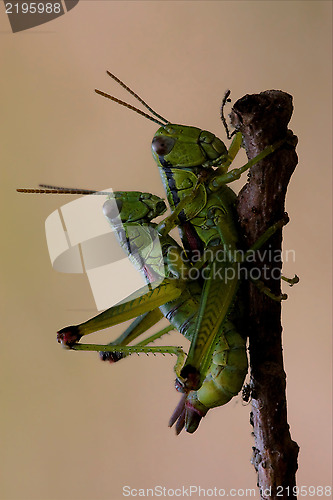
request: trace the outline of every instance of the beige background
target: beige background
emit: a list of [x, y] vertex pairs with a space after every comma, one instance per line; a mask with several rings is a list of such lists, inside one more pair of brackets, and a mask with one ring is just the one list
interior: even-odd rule
[[[64, 198], [15, 194], [15, 187], [36, 187], [40, 181], [58, 185], [100, 189], [110, 185], [115, 189], [147, 190], [163, 196], [163, 188], [149, 151], [156, 125], [94, 94], [96, 87], [128, 100], [127, 94], [105, 75], [106, 68], [114, 72], [171, 121], [198, 126], [225, 138], [218, 113], [224, 89], [231, 88], [234, 101], [245, 94], [270, 89], [282, 89], [294, 95], [295, 112], [290, 126], [299, 138], [298, 152], [300, 161], [288, 190], [287, 207], [291, 220], [284, 232], [284, 248], [296, 250], [296, 262], [285, 263], [285, 274], [300, 274], [301, 283], [289, 291], [289, 300], [283, 305], [284, 351], [288, 388], [288, 412], [292, 435], [300, 446], [298, 485], [329, 485], [331, 466], [331, 220], [331, 2], [313, 1], [118, 2], [82, 0], [72, 11], [53, 22], [22, 33], [12, 34], [1, 2], [0, 6], [1, 54], [1, 217], [2, 221], [1, 272], [2, 331], [1, 336], [1, 500], [110, 500], [122, 498], [122, 487], [143, 488], [161, 485], [171, 489], [185, 485], [224, 488], [254, 488], [257, 480], [249, 460], [253, 443], [249, 421], [250, 406], [243, 406], [240, 398], [208, 414], [195, 435], [175, 436], [166, 423], [179, 397], [173, 386], [173, 359], [139, 356], [112, 367], [99, 362], [95, 354], [66, 352], [56, 343], [55, 332], [64, 325], [81, 322], [94, 314], [94, 305], [86, 277], [57, 273], [51, 269], [44, 236], [44, 221], [50, 213], [65, 202]], [[99, 337], [104, 342], [120, 333], [123, 326]]]

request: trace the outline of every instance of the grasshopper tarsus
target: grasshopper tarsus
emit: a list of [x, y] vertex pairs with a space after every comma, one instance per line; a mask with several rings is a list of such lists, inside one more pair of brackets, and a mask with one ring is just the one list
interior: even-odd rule
[[115, 363], [122, 359], [126, 356], [124, 353], [120, 352], [108, 352], [100, 351], [99, 354], [101, 361], [105, 361], [110, 363], [111, 364]]

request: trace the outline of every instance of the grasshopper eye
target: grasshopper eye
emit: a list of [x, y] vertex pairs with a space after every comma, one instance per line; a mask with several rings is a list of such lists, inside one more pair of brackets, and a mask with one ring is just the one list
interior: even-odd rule
[[163, 214], [166, 210], [167, 209], [166, 205], [164, 201], [161, 201], [157, 203], [156, 208], [156, 213], [159, 215]]
[[104, 203], [103, 208], [103, 212], [106, 217], [112, 220], [118, 217], [121, 210], [123, 204], [121, 200], [117, 200], [111, 199], [113, 200], [108, 200]]
[[158, 156], [164, 156], [168, 154], [172, 149], [176, 141], [176, 140], [170, 137], [162, 136], [158, 136], [153, 138], [152, 143], [152, 148]]

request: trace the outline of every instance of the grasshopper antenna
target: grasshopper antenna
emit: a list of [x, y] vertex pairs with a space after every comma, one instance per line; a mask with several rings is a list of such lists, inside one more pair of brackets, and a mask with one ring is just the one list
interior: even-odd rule
[[68, 188], [43, 184], [39, 184], [39, 189], [21, 188], [15, 190], [18, 192], [28, 194], [58, 194], [91, 195], [108, 195], [112, 193], [106, 192], [90, 190], [77, 188]]
[[230, 140], [232, 137], [236, 132], [236, 130], [235, 130], [231, 133], [230, 134], [229, 130], [224, 114], [224, 109], [227, 102], [231, 102], [231, 99], [229, 98], [231, 91], [229, 90], [227, 90], [223, 98], [221, 108], [220, 116], [226, 132], [227, 138]]
[[127, 86], [121, 80], [111, 73], [112, 72], [107, 71], [107, 74], [119, 84], [128, 92], [132, 95], [147, 109], [155, 116], [168, 124], [170, 122], [169, 121], [165, 119], [165, 118], [154, 111], [144, 100], [131, 89]]
[[[134, 111], [139, 114], [156, 123], [163, 127], [169, 123], [171, 123], [166, 119], [160, 115], [156, 112], [139, 96], [123, 82], [109, 71], [106, 73], [113, 79], [129, 93], [133, 96], [147, 109], [153, 114], [156, 118], [154, 118], [146, 113], [135, 107], [111, 95], [96, 89], [95, 90], [96, 93]], [[159, 120], [155, 119], [159, 118]]]

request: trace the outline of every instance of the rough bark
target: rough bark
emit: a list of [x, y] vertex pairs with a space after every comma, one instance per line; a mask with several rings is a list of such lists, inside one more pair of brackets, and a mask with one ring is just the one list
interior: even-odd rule
[[[296, 484], [297, 459], [299, 447], [291, 438], [287, 420], [286, 387], [286, 377], [283, 366], [281, 312], [281, 303], [273, 301], [261, 292], [252, 283], [248, 283], [246, 292], [249, 315], [245, 319], [243, 327], [249, 336], [249, 344], [251, 377], [250, 386], [252, 390], [252, 410], [250, 419], [253, 429], [255, 444], [253, 451], [252, 462], [258, 474], [258, 485], [262, 499], [292, 497], [292, 489]], [[245, 147], [249, 160], [255, 156], [267, 146], [287, 137], [286, 143], [275, 152], [251, 168], [248, 181], [239, 194], [237, 208], [241, 230], [244, 237], [244, 247], [248, 248], [270, 225], [282, 218], [285, 210], [285, 199], [288, 183], [297, 163], [297, 156], [295, 150], [297, 139], [287, 127], [292, 114], [292, 96], [281, 91], [271, 90], [255, 95], [246, 95], [235, 103], [230, 116], [233, 126], [242, 132]], [[265, 259], [254, 264], [266, 275], [265, 284], [276, 294], [280, 294], [280, 279], [276, 278], [277, 272], [281, 267], [281, 262], [274, 262], [277, 252], [281, 251], [282, 231], [278, 231], [259, 252], [262, 259], [267, 249]]]

